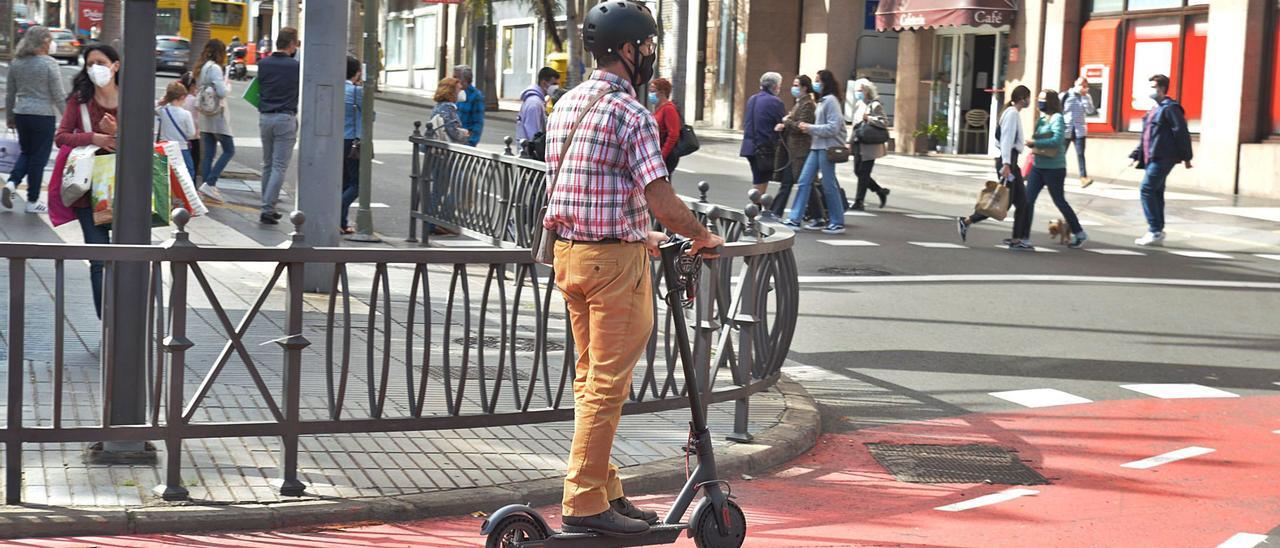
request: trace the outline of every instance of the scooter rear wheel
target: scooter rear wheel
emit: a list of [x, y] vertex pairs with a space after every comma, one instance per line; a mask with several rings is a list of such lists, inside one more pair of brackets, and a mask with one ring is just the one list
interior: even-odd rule
[[547, 537], [540, 525], [527, 515], [520, 514], [508, 516], [498, 523], [492, 532], [487, 536], [486, 548], [515, 548], [521, 542], [543, 540]]
[[744, 511], [734, 501], [730, 500], [726, 502], [725, 512], [728, 518], [727, 525], [728, 535], [721, 535], [718, 528], [714, 509], [710, 507], [699, 515], [693, 526], [693, 537], [698, 548], [738, 548], [743, 545], [746, 535], [746, 523]]

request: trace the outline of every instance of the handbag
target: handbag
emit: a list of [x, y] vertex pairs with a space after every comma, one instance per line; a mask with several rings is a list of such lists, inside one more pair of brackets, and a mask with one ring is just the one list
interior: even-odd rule
[[21, 155], [22, 151], [20, 143], [15, 131], [9, 130], [0, 141], [0, 173], [12, 173], [16, 165], [17, 159]]
[[679, 138], [671, 154], [675, 158], [680, 158], [696, 152], [700, 149], [700, 143], [692, 127], [686, 124], [682, 126]]
[[890, 135], [887, 129], [866, 122], [862, 122], [855, 127], [854, 132], [856, 141], [861, 144], [869, 144], [874, 145], [887, 143], [890, 139]]
[[[69, 207], [81, 198], [88, 194], [91, 188], [93, 169], [93, 159], [99, 149], [95, 144], [72, 148], [67, 157], [61, 179], [60, 197], [64, 205]], [[86, 104], [80, 104], [80, 113], [83, 132], [88, 133], [93, 132], [89, 117], [88, 109]]]
[[[539, 210], [537, 217], [539, 225], [533, 232], [533, 240], [531, 244], [531, 253], [533, 260], [537, 263], [550, 266], [554, 265], [554, 248], [559, 239], [559, 233], [554, 229], [547, 228], [545, 223], [548, 207], [544, 205]], [[606, 96], [618, 91], [614, 90], [596, 96], [583, 110], [578, 116], [565, 141], [561, 146], [560, 155], [561, 163], [565, 159], [571, 144], [582, 121], [595, 105]], [[558, 178], [563, 169], [560, 169], [553, 175], [550, 186], [547, 190], [547, 197], [553, 195]]]
[[851, 152], [849, 148], [845, 146], [834, 146], [826, 149], [827, 159], [833, 163], [845, 163], [849, 161]]
[[978, 214], [1002, 221], [1006, 218], [1010, 205], [1010, 197], [1008, 187], [995, 181], [987, 181], [984, 187], [980, 192], [974, 211]]
[[[1046, 148], [1042, 147], [1031, 147], [1031, 155], [1039, 156], [1047, 159], [1056, 158], [1061, 151], [1059, 147]], [[1051, 133], [1034, 134], [1032, 139], [1044, 139], [1052, 137]]]

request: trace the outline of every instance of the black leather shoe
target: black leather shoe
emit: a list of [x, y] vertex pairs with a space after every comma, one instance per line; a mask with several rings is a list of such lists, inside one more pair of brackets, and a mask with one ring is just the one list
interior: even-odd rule
[[268, 225], [278, 225], [278, 220], [270, 214], [264, 213], [260, 215], [260, 223]]
[[854, 211], [865, 211], [865, 206], [863, 202], [855, 202], [849, 205], [849, 210]]
[[635, 519], [621, 515], [611, 508], [599, 514], [588, 516], [563, 516], [563, 533], [586, 533], [593, 532], [609, 536], [626, 537], [645, 534], [649, 529], [649, 524], [641, 520]]
[[882, 210], [886, 206], [888, 197], [890, 193], [890, 189], [884, 187], [881, 191], [877, 192], [879, 199], [879, 206]]
[[277, 211], [273, 211], [273, 212], [269, 214], [272, 218], [278, 221], [279, 220], [283, 218], [283, 214]]
[[610, 502], [610, 507], [619, 514], [627, 517], [644, 521], [651, 525], [657, 523], [658, 519], [658, 515], [656, 512], [639, 508], [634, 505], [625, 497], [621, 497]]

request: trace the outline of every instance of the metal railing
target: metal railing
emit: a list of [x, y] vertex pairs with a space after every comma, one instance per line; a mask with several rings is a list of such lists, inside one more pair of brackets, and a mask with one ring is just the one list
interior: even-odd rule
[[[182, 479], [183, 443], [191, 439], [260, 436], [279, 437], [279, 489], [282, 495], [300, 495], [306, 487], [298, 479], [299, 437], [312, 435], [477, 428], [571, 420], [574, 347], [564, 307], [548, 269], [533, 264], [519, 243], [527, 240], [527, 211], [538, 204], [528, 193], [542, 185], [523, 160], [498, 158], [516, 174], [516, 193], [496, 182], [436, 180], [465, 212], [426, 207], [415, 219], [498, 235], [508, 248], [444, 249], [365, 249], [308, 247], [300, 230], [305, 216], [295, 211], [293, 240], [284, 249], [195, 246], [185, 229], [188, 213], [175, 210], [173, 239], [157, 246], [0, 243], [0, 254], [7, 262], [7, 323], [2, 331], [7, 353], [6, 421], [0, 439], [5, 445], [5, 501], [21, 503], [23, 444], [163, 440], [165, 483], [157, 489], [167, 501], [188, 498]], [[689, 309], [668, 310], [655, 295], [656, 325], [644, 357], [636, 369], [625, 413], [648, 413], [685, 407], [684, 381], [676, 360], [672, 314], [687, 314], [695, 346], [696, 382], [710, 403], [736, 400], [734, 439], [748, 439], [748, 397], [775, 384], [794, 331], [798, 309], [798, 287], [791, 232], [765, 233], [745, 213], [694, 202], [694, 211], [728, 239], [720, 260], [708, 262], [698, 298]], [[82, 325], [83, 311], [68, 312], [67, 264], [86, 260], [107, 262], [108, 277], [119, 262], [150, 264], [146, 424], [105, 427], [112, 401], [104, 397], [92, 419], [66, 418], [67, 397], [66, 326]], [[262, 402], [260, 417], [227, 421], [208, 409], [211, 394], [223, 389], [231, 363], [243, 364], [242, 387]], [[209, 272], [260, 270], [267, 282], [236, 281], [256, 291], [237, 321]], [[462, 157], [431, 159], [455, 173], [491, 175], [499, 171], [475, 159], [485, 157], [468, 150]], [[307, 265], [332, 266], [334, 274], [325, 295], [304, 294], [303, 273]], [[25, 327], [51, 321], [52, 344], [24, 347]], [[54, 281], [43, 304], [29, 299], [28, 280], [43, 284], [51, 263]], [[45, 394], [28, 399], [31, 379], [41, 367], [51, 371]], [[109, 394], [113, 367], [109, 358], [104, 365], [101, 394]], [[450, 146], [425, 146], [423, 153], [454, 152]]]

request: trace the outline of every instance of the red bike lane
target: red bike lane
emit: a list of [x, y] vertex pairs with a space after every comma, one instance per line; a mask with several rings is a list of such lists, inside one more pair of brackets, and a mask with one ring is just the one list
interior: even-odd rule
[[[1280, 523], [1280, 466], [1275, 463], [1280, 443], [1280, 396], [1210, 399], [1135, 399], [1043, 408], [1019, 412], [969, 415], [822, 436], [816, 448], [785, 466], [750, 480], [732, 478], [735, 497], [747, 512], [749, 547], [873, 546], [1216, 546], [1235, 537], [1236, 546], [1253, 546]], [[322, 530], [211, 535], [169, 535], [26, 540], [4, 543], [0, 546], [253, 546], [478, 546], [485, 540], [479, 534], [481, 518], [462, 516], [395, 524], [353, 525]], [[1051, 481], [1050, 485], [916, 484], [899, 482], [873, 459], [864, 444], [877, 442], [955, 445], [973, 443], [994, 444], [1016, 450], [1025, 462]], [[660, 510], [671, 500], [670, 494], [634, 497], [638, 504]], [[555, 525], [559, 521], [556, 507], [543, 509]], [[692, 540], [682, 538], [680, 546], [693, 546]]]

